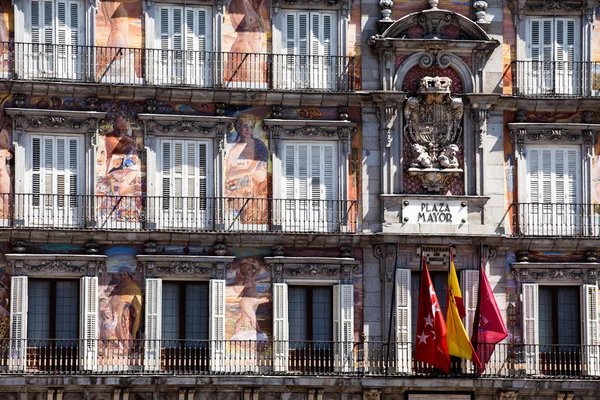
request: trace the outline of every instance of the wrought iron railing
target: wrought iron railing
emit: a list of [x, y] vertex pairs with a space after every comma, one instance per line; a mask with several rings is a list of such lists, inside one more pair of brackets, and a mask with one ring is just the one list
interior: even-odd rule
[[600, 346], [497, 344], [482, 374], [477, 374], [473, 362], [452, 357], [449, 375], [414, 359], [414, 343], [363, 342], [289, 341], [282, 342], [263, 340], [229, 341], [185, 340], [12, 340], [6, 339], [0, 342], [0, 374], [63, 374], [67, 373], [88, 374], [122, 374], [133, 373], [191, 375], [240, 375], [369, 376], [431, 376], [453, 378], [459, 377], [468, 378], [525, 378], [600, 379]]
[[156, 231], [217, 232], [243, 231], [248, 232], [314, 232], [319, 233], [356, 232], [358, 211], [356, 200], [318, 200], [226, 197], [175, 197], [80, 195], [4, 194], [0, 194], [0, 228], [71, 229], [145, 231]]
[[513, 205], [515, 226], [513, 234], [517, 236], [562, 237], [576, 236], [581, 237], [595, 237], [600, 236], [600, 204], [570, 203], [518, 203]]
[[512, 77], [513, 95], [518, 96], [549, 97], [577, 97], [600, 96], [600, 62], [541, 61], [513, 61], [511, 65]]
[[185, 86], [205, 88], [285, 90], [346, 92], [355, 90], [355, 58], [346, 56], [327, 56], [193, 51], [89, 46], [0, 42], [0, 79], [9, 79], [45, 81], [62, 81], [132, 85]]

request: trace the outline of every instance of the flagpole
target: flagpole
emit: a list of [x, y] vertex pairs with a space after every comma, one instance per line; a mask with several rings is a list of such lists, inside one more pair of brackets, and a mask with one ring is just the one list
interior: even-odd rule
[[390, 311], [390, 314], [388, 322], [388, 341], [387, 346], [386, 365], [385, 370], [386, 368], [386, 377], [388, 372], [390, 355], [391, 342], [392, 328], [392, 322], [394, 313], [396, 297], [397, 283], [396, 285], [397, 273], [397, 268], [398, 252], [399, 242], [397, 242], [395, 248], [394, 266], [392, 295]]

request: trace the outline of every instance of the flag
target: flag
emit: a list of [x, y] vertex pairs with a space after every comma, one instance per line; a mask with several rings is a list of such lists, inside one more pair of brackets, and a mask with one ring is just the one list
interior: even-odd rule
[[[448, 303], [446, 319], [447, 331], [447, 342], [450, 355], [473, 361], [480, 368], [480, 361], [472, 345], [465, 328], [461, 320], [465, 315], [464, 305], [451, 252], [450, 252], [450, 267], [448, 277]], [[462, 317], [461, 315], [460, 306], [462, 306]], [[456, 300], [460, 298], [460, 303]]]
[[478, 369], [479, 374], [483, 373], [486, 365], [494, 351], [495, 345], [508, 336], [507, 330], [496, 302], [489, 282], [482, 265], [480, 269], [479, 286], [478, 300], [471, 341], [473, 345], [481, 363]]
[[[449, 289], [448, 294], [449, 298], [452, 294], [453, 295], [458, 311], [460, 318], [461, 319], [465, 318], [466, 314], [462, 295], [456, 273], [451, 249], [449, 253], [450, 261], [450, 269], [448, 279], [448, 283]], [[447, 302], [450, 304], [450, 301]]]
[[417, 341], [415, 349], [415, 359], [432, 365], [448, 373], [450, 369], [450, 358], [446, 338], [447, 332], [440, 305], [431, 280], [427, 266], [425, 257], [423, 255], [422, 264], [422, 269], [420, 281], [418, 314], [417, 325]]

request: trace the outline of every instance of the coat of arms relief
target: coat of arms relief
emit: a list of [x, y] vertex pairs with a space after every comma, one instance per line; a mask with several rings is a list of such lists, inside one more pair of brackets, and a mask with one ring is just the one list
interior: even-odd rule
[[438, 192], [442, 189], [447, 178], [462, 173], [461, 164], [458, 157], [462, 154], [460, 140], [462, 136], [462, 128], [463, 106], [462, 99], [452, 97], [450, 91], [452, 80], [447, 77], [424, 77], [421, 81], [418, 97], [411, 97], [407, 100], [404, 110], [405, 124], [404, 133], [407, 145], [412, 148], [412, 156], [408, 170], [408, 174], [420, 176], [425, 188], [431, 192]]

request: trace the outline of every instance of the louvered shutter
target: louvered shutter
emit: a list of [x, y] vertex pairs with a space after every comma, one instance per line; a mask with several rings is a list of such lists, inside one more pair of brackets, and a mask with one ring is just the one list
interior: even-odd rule
[[465, 314], [464, 324], [469, 338], [472, 338], [474, 320], [475, 319], [478, 300], [479, 278], [479, 271], [475, 270], [462, 270], [462, 290], [463, 300], [466, 316]]
[[11, 279], [10, 328], [9, 370], [14, 371], [25, 370], [26, 366], [27, 336], [27, 321], [28, 299], [28, 278], [25, 276], [13, 276]]
[[323, 55], [322, 48], [323, 32], [321, 20], [322, 14], [315, 12], [311, 14], [311, 31], [310, 29], [311, 46], [310, 53], [313, 58], [313, 64], [318, 64], [319, 56]]
[[98, 358], [98, 277], [82, 277], [80, 285], [80, 306], [83, 310], [82, 315], [80, 338], [82, 340], [81, 359], [81, 367], [85, 370], [96, 370]]
[[[41, 23], [43, 13], [40, 9], [41, 5], [39, 1], [35, 0], [31, 2], [30, 24], [31, 28], [30, 32], [31, 34], [31, 43], [42, 43], [43, 31], [43, 26]], [[35, 51], [35, 47], [33, 50]]]
[[599, 322], [598, 311], [598, 285], [584, 284], [581, 289], [581, 300], [583, 328], [584, 364], [583, 366], [584, 374], [590, 376], [600, 376], [600, 351], [598, 326]]
[[162, 197], [163, 209], [166, 210], [170, 209], [171, 199], [171, 174], [172, 166], [171, 159], [172, 155], [171, 148], [171, 141], [161, 141], [162, 155], [162, 163], [161, 167], [162, 179]]
[[225, 296], [226, 280], [212, 279], [210, 282], [210, 324], [209, 328], [210, 352], [210, 370], [216, 372], [225, 370], [225, 354], [226, 350], [225, 335]]
[[[54, 25], [53, 1], [44, 1], [43, 7], [44, 7], [43, 11], [44, 15], [43, 19], [44, 23], [43, 37], [44, 43], [49, 45], [54, 43], [53, 31]], [[49, 46], [46, 50], [51, 47]], [[52, 50], [49, 51], [52, 52]]]
[[274, 372], [287, 372], [288, 368], [289, 348], [288, 304], [288, 288], [286, 283], [274, 283], [273, 287], [273, 368]]
[[522, 325], [526, 370], [526, 374], [537, 374], [539, 371], [539, 334], [538, 311], [539, 306], [538, 299], [538, 284], [522, 284], [522, 296], [521, 300], [522, 306], [522, 315], [523, 321]]
[[354, 346], [354, 302], [353, 285], [345, 284], [334, 285], [333, 289], [333, 315], [334, 319], [333, 323], [335, 344], [334, 345], [334, 367], [337, 372], [350, 372], [354, 370], [354, 356], [353, 352]]
[[162, 279], [152, 279], [148, 278], [145, 283], [146, 289], [145, 312], [145, 340], [144, 367], [145, 371], [155, 371], [160, 370], [161, 364], [161, 346], [162, 310]]
[[411, 296], [410, 292], [411, 270], [407, 269], [397, 269], [396, 272], [396, 360], [396, 372], [409, 375], [412, 371], [412, 354], [411, 331]]

